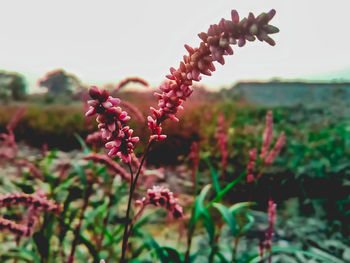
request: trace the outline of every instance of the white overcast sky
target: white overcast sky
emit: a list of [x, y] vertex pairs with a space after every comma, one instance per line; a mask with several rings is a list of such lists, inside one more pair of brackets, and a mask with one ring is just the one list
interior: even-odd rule
[[250, 10], [256, 14], [275, 8], [277, 13], [271, 23], [280, 28], [280, 33], [274, 35], [277, 45], [273, 47], [261, 42], [248, 43], [244, 48], [234, 47], [235, 55], [226, 57], [225, 66], [216, 65], [217, 70], [212, 77], [203, 79], [203, 83], [211, 86], [228, 85], [240, 79], [268, 79], [274, 77], [293, 79], [297, 78], [323, 80], [339, 79], [350, 80], [350, 52], [349, 15], [350, 1], [306, 0], [221, 0], [200, 1], [188, 0], [170, 1], [166, 0], [120, 1], [102, 1], [75, 0], [65, 1], [33, 0], [29, 1], [5, 0], [0, 2], [0, 70], [17, 71], [26, 77], [30, 86], [34, 86], [36, 79], [53, 69], [62, 68], [74, 74], [84, 82], [91, 84], [100, 84], [117, 81], [129, 76], [141, 76], [155, 85], [161, 82], [171, 66], [178, 67], [179, 61], [186, 52], [183, 46], [185, 43], [195, 46], [200, 42], [197, 33], [207, 30], [209, 25], [218, 22], [223, 17], [229, 19], [231, 9], [237, 9], [241, 17], [246, 17]]

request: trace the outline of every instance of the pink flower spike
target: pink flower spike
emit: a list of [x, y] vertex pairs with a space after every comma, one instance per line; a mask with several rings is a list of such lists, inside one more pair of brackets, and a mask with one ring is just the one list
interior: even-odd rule
[[[87, 114], [90, 116], [94, 114], [98, 114], [96, 119], [99, 124], [98, 127], [101, 131], [102, 135], [102, 139], [106, 139], [106, 148], [110, 149], [108, 155], [111, 156], [117, 155], [125, 162], [130, 162], [131, 158], [130, 155], [133, 154], [134, 143], [138, 142], [138, 137], [131, 137], [133, 130], [127, 126], [127, 122], [131, 119], [128, 115], [126, 111], [122, 111], [121, 107], [115, 105], [120, 103], [120, 99], [109, 96], [109, 92], [105, 90], [101, 91], [96, 87], [91, 87], [90, 92], [93, 100], [89, 101], [90, 109]], [[126, 81], [137, 81], [145, 83], [143, 80], [136, 78], [130, 78]]]
[[255, 180], [253, 173], [255, 168], [255, 164], [257, 157], [257, 149], [255, 148], [249, 151], [249, 161], [247, 165], [247, 183], [250, 183]]
[[148, 125], [152, 133], [149, 141], [161, 139], [159, 129], [162, 122], [168, 119], [178, 121], [174, 117], [178, 111], [178, 106], [191, 95], [192, 91], [190, 87], [193, 85], [193, 81], [201, 81], [201, 74], [210, 76], [215, 69], [214, 61], [223, 64], [225, 63], [224, 56], [233, 54], [233, 49], [229, 46], [238, 43], [239, 46], [244, 46], [247, 40], [252, 41], [258, 38], [270, 44], [275, 44], [268, 34], [277, 33], [278, 29], [268, 24], [270, 18], [274, 15], [274, 10], [267, 14], [263, 13], [258, 18], [251, 14], [240, 22], [238, 12], [232, 9], [231, 16], [231, 20], [221, 19], [218, 25], [211, 25], [207, 32], [203, 32], [197, 35], [202, 41], [198, 48], [193, 48], [187, 45], [184, 46], [189, 54], [184, 56], [178, 69], [170, 67], [170, 75], [165, 76], [170, 79], [162, 83], [159, 88], [163, 92], [155, 94], [158, 99], [159, 115], [155, 116], [155, 123], [151, 125], [149, 120]]
[[273, 115], [272, 111], [268, 111], [266, 115], [266, 124], [265, 129], [263, 133], [263, 141], [261, 151], [260, 158], [265, 158], [269, 150], [270, 146], [272, 142], [273, 136]]
[[284, 145], [286, 140], [286, 136], [285, 136], [284, 132], [282, 132], [279, 137], [274, 147], [268, 154], [264, 162], [266, 166], [267, 165], [271, 165], [274, 161], [275, 159], [279, 154], [281, 150]]

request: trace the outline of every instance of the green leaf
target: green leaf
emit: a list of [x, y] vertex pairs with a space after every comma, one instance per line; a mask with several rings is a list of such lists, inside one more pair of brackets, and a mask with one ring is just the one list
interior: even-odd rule
[[216, 193], [219, 193], [221, 189], [220, 190], [220, 186], [218, 178], [219, 177], [218, 173], [215, 169], [211, 164], [209, 158], [206, 156], [204, 159], [207, 164], [208, 165], [211, 172], [211, 175], [214, 187]]
[[243, 227], [241, 232], [244, 233], [247, 231], [251, 228], [255, 221], [255, 219], [251, 214], [247, 213], [246, 215], [248, 222], [244, 227]]
[[232, 235], [236, 235], [238, 231], [236, 221], [234, 216], [230, 209], [225, 206], [222, 204], [218, 203], [214, 203], [213, 206], [214, 207], [220, 212], [223, 218], [229, 227], [231, 231]]
[[72, 166], [74, 169], [74, 170], [78, 175], [83, 185], [86, 185], [87, 182], [86, 175], [84, 167], [82, 167], [82, 166], [75, 163], [73, 163]]
[[211, 185], [209, 184], [204, 187], [203, 188], [200, 193], [197, 197], [195, 201], [194, 214], [193, 219], [193, 223], [195, 223], [199, 218], [202, 212], [205, 208], [203, 203], [204, 203], [205, 198], [207, 195], [211, 187]]
[[215, 226], [211, 216], [209, 212], [206, 208], [204, 208], [201, 213], [200, 217], [203, 221], [204, 226], [208, 234], [210, 242], [211, 242], [214, 240], [215, 236]]
[[257, 203], [255, 202], [241, 202], [237, 203], [231, 206], [229, 209], [231, 213], [235, 213], [241, 209], [250, 207], [251, 206], [257, 205]]
[[[344, 261], [322, 251], [319, 254], [320, 250], [315, 248], [310, 248], [315, 251], [307, 251], [293, 248], [277, 247], [272, 247], [272, 253], [275, 254], [279, 254], [283, 253], [290, 254], [301, 254], [312, 258], [316, 260], [321, 260], [322, 262], [337, 263], [341, 263]], [[264, 258], [263, 259], [258, 255], [254, 255], [246, 262], [251, 263], [256, 263], [263, 262]]]
[[165, 247], [163, 247], [158, 248], [166, 252], [167, 256], [166, 262], [182, 263], [183, 261], [182, 256], [177, 250], [170, 247], [163, 246]]
[[230, 263], [230, 261], [226, 259], [222, 253], [218, 252], [216, 254], [219, 258], [221, 261], [221, 263]]
[[245, 171], [241, 173], [240, 176], [230, 183], [222, 190], [216, 195], [214, 199], [209, 202], [206, 206], [208, 208], [210, 208], [213, 204], [214, 203], [220, 201], [227, 192], [234, 186], [239, 182], [241, 181], [246, 172]]
[[82, 148], [84, 153], [86, 154], [91, 152], [90, 150], [85, 143], [85, 141], [81, 138], [79, 134], [76, 133], [74, 134], [75, 136]]

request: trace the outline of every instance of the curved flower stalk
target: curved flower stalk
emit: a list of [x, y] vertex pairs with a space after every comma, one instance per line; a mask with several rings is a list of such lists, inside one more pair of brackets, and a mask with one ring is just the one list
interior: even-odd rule
[[102, 132], [102, 138], [108, 140], [104, 147], [110, 149], [108, 155], [112, 156], [116, 155], [126, 163], [130, 163], [135, 143], [139, 141], [139, 137], [132, 137], [133, 131], [127, 124], [130, 118], [127, 113], [117, 106], [121, 101], [117, 98], [110, 97], [107, 90], [100, 91], [96, 86], [92, 86], [89, 91], [92, 100], [89, 101], [90, 108], [86, 115], [87, 116], [91, 116], [97, 113], [97, 117], [96, 119], [99, 124], [98, 127]]
[[85, 140], [86, 144], [92, 147], [94, 151], [95, 150], [96, 150], [102, 147], [103, 147], [106, 142], [102, 137], [102, 133], [99, 129], [99, 131], [94, 132], [88, 135]]
[[45, 195], [39, 192], [29, 195], [24, 193], [18, 192], [19, 193], [15, 193], [0, 195], [0, 207], [7, 207], [15, 205], [20, 205], [20, 204], [27, 207], [33, 206], [36, 210], [41, 211], [51, 212], [58, 213], [61, 211], [61, 206], [53, 201], [52, 200], [48, 200]]
[[6, 128], [8, 131], [13, 131], [16, 126], [17, 126], [18, 122], [22, 119], [25, 114], [27, 110], [28, 109], [24, 106], [18, 108], [11, 118], [11, 119], [7, 125]]
[[139, 124], [144, 125], [145, 123], [145, 119], [143, 115], [139, 109], [134, 105], [131, 103], [125, 101], [121, 101], [120, 104], [120, 106], [128, 112], [134, 117], [136, 122]]
[[192, 89], [193, 81], [201, 81], [201, 74], [210, 76], [211, 72], [215, 71], [214, 61], [224, 64], [224, 55], [232, 55], [233, 53], [231, 46], [236, 44], [240, 47], [244, 46], [247, 40], [254, 41], [257, 37], [259, 41], [264, 41], [273, 46], [275, 43], [269, 36], [269, 34], [278, 33], [279, 29], [269, 24], [269, 22], [277, 12], [273, 9], [267, 13], [263, 13], [256, 17], [251, 13], [245, 18], [240, 21], [237, 11], [231, 10], [231, 20], [222, 19], [218, 24], [211, 25], [206, 33], [203, 32], [198, 35], [202, 41], [199, 47], [195, 48], [185, 45], [188, 55], [185, 55], [178, 69], [170, 68], [170, 75], [165, 76], [169, 79], [161, 84], [160, 89], [163, 93], [154, 93], [159, 100], [158, 103], [159, 109], [151, 108], [153, 116], [148, 116], [148, 125], [152, 132], [149, 141], [166, 139], [166, 135], [161, 134], [162, 130], [161, 123], [167, 119], [178, 121], [176, 115], [178, 111], [182, 109], [182, 103], [190, 96], [193, 91]]
[[114, 90], [119, 90], [128, 84], [132, 82], [138, 83], [139, 84], [145, 87], [149, 87], [149, 83], [145, 80], [141, 78], [137, 77], [128, 77], [119, 82], [116, 86]]
[[16, 193], [10, 194], [0, 195], [0, 207], [7, 207], [15, 205], [22, 205], [29, 208], [28, 210], [25, 221], [24, 223], [17, 223], [7, 219], [0, 217], [0, 230], [6, 230], [16, 235], [29, 237], [33, 232], [37, 218], [39, 212], [52, 212], [58, 214], [61, 210], [61, 206], [53, 201], [47, 199], [45, 194], [38, 190], [35, 194], [29, 195], [22, 193]]
[[90, 160], [96, 163], [104, 164], [108, 169], [119, 175], [120, 175], [121, 178], [125, 180], [130, 181], [130, 175], [116, 162], [115, 162], [109, 157], [103, 154], [93, 153], [91, 154], [89, 154], [84, 157], [85, 160]]

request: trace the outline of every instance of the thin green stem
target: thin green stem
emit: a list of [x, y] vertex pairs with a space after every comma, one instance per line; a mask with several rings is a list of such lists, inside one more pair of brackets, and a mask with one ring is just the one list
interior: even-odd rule
[[142, 167], [148, 153], [152, 144], [153, 144], [153, 141], [149, 142], [144, 153], [136, 174], [135, 179], [133, 178], [133, 174], [132, 169], [130, 163], [128, 163], [128, 164], [130, 171], [131, 176], [130, 187], [128, 203], [126, 214], [126, 219], [123, 238], [122, 249], [122, 255], [120, 261], [120, 263], [125, 263], [126, 261], [126, 254], [128, 239], [132, 231], [132, 226], [131, 224], [129, 228], [130, 221], [130, 217], [131, 203], [140, 173]]
[[131, 177], [130, 180], [130, 185], [129, 196], [126, 214], [126, 219], [123, 237], [122, 250], [122, 254], [120, 262], [125, 262], [125, 257], [127, 248], [128, 234], [128, 230], [130, 218], [130, 211], [132, 198], [134, 186], [134, 182], [132, 169], [130, 163], [128, 163], [128, 165], [130, 172]]
[[[192, 217], [194, 216], [195, 210], [195, 206], [193, 206], [191, 214], [191, 218], [189, 222], [189, 227], [187, 235], [187, 250], [186, 248], [184, 263], [188, 263], [190, 258], [190, 252], [192, 243], [192, 239], [195, 229], [195, 224], [192, 224]], [[195, 182], [193, 195], [195, 201], [196, 197], [198, 189], [198, 168], [195, 174]]]
[[92, 193], [92, 191], [93, 183], [89, 183], [88, 181], [88, 185], [85, 191], [83, 207], [80, 213], [78, 224], [75, 229], [74, 232], [74, 237], [71, 249], [70, 255], [68, 259], [68, 263], [73, 263], [74, 261], [74, 256], [76, 248], [77, 244], [78, 246], [79, 237], [81, 226], [84, 216], [85, 211], [88, 205], [89, 199]]

